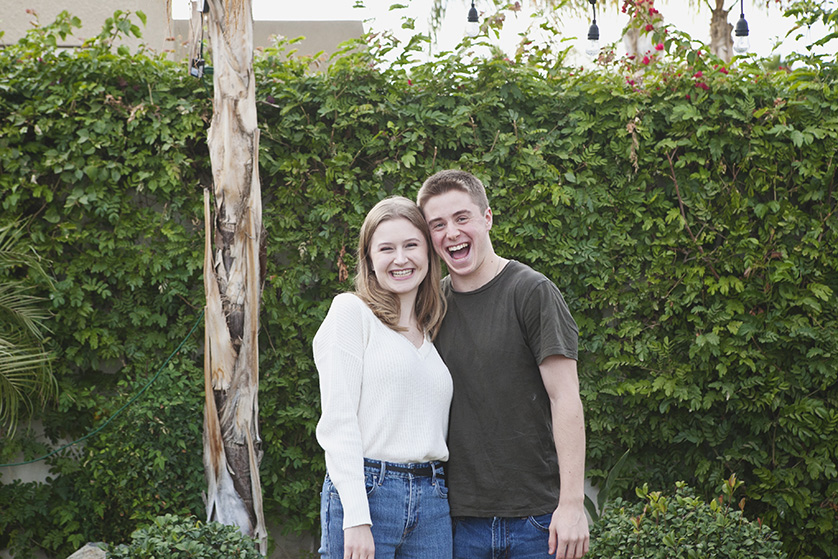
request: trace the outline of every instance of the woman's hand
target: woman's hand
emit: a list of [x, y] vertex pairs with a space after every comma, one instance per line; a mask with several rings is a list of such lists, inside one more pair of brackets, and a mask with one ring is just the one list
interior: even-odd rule
[[370, 525], [366, 524], [344, 529], [344, 559], [374, 559], [375, 551], [373, 538]]

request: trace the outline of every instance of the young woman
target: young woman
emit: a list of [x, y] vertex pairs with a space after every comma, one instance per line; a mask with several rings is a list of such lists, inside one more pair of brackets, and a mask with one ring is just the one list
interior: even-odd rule
[[392, 197], [379, 202], [367, 215], [360, 232], [355, 292], [337, 295], [313, 342], [314, 359], [320, 376], [322, 415], [317, 427], [317, 438], [325, 453], [327, 473], [321, 496], [321, 556], [325, 559], [450, 559], [452, 551], [450, 514], [442, 462], [448, 459], [446, 440], [452, 383], [449, 372], [432, 343], [445, 312], [440, 290], [441, 265], [432, 248], [428, 227], [417, 205], [404, 197]]

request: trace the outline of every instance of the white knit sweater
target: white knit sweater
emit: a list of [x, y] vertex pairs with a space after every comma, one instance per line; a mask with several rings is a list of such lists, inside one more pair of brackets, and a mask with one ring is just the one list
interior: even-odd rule
[[453, 388], [449, 371], [428, 338], [418, 349], [404, 336], [382, 323], [361, 299], [350, 293], [336, 296], [313, 341], [313, 354], [320, 378], [322, 413], [316, 432], [318, 441], [325, 452], [327, 471], [339, 494], [344, 511], [344, 528], [371, 523], [364, 478], [363, 458], [402, 463], [413, 463], [449, 459], [446, 442], [449, 409]]

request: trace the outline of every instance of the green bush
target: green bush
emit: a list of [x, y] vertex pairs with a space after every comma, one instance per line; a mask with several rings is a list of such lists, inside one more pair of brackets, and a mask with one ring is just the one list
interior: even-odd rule
[[628, 503], [620, 498], [611, 504], [591, 530], [590, 559], [786, 559], [786, 555], [776, 533], [760, 523], [747, 520], [743, 515], [744, 499], [737, 510], [721, 498], [707, 503], [683, 482], [679, 482], [674, 496], [665, 496], [658, 492], [648, 492], [648, 484], [636, 491], [640, 502]]
[[130, 543], [111, 547], [107, 551], [107, 558], [112, 559], [263, 559], [253, 540], [242, 535], [237, 528], [214, 522], [203, 523], [192, 517], [183, 518], [172, 515], [166, 515], [155, 518], [153, 525], [139, 529], [132, 534]]
[[[32, 557], [37, 548], [49, 550], [62, 557], [89, 541], [125, 541], [137, 527], [165, 513], [203, 516], [205, 512], [202, 494], [206, 489], [202, 466], [201, 441], [203, 395], [200, 369], [175, 359], [137, 401], [128, 407], [100, 432], [85, 442], [50, 459], [53, 477], [43, 484], [18, 482], [0, 485], [0, 501], [5, 505], [0, 520], [1, 547], [8, 547], [18, 559]], [[150, 379], [143, 378], [132, 382], [123, 381], [114, 387], [99, 386], [114, 394], [110, 404], [102, 403], [103, 411], [109, 416], [145, 386]]]

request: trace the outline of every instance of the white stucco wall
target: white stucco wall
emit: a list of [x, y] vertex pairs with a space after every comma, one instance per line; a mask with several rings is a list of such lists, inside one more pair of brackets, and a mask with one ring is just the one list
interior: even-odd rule
[[[66, 38], [64, 46], [80, 46], [86, 39], [97, 35], [101, 30], [105, 20], [118, 9], [127, 12], [143, 11], [147, 18], [147, 23], [145, 27], [137, 18], [133, 19], [142, 30], [142, 39], [126, 38], [117, 43], [126, 45], [134, 51], [140, 43], [157, 52], [172, 51], [177, 58], [186, 58], [188, 35], [188, 20], [171, 20], [171, 0], [122, 0], [116, 1], [88, 0], [0, 0], [0, 30], [5, 32], [0, 41], [0, 45], [17, 42], [38, 20], [42, 26], [51, 23], [61, 11], [66, 10], [81, 19], [83, 27]], [[294, 47], [300, 55], [311, 55], [323, 51], [325, 57], [335, 52], [340, 43], [351, 38], [360, 37], [363, 33], [363, 23], [359, 21], [254, 21], [254, 47], [270, 46], [275, 35], [291, 38], [306, 37]], [[27, 13], [27, 9], [34, 10], [37, 16]]]
[[124, 12], [143, 11], [147, 18], [147, 24], [144, 28], [138, 18], [134, 20], [142, 29], [143, 39], [130, 38], [120, 42], [134, 49], [142, 42], [157, 52], [173, 48], [172, 42], [165, 39], [172, 36], [172, 23], [169, 17], [170, 9], [168, 0], [119, 0], [118, 2], [97, 0], [0, 0], [0, 29], [6, 33], [0, 40], [0, 44], [16, 43], [32, 26], [36, 18], [25, 10], [34, 10], [40, 24], [45, 25], [53, 22], [59, 13], [65, 10], [81, 19], [82, 28], [74, 31], [74, 35], [67, 37], [65, 46], [78, 46], [86, 39], [99, 34], [106, 19], [118, 9]]

